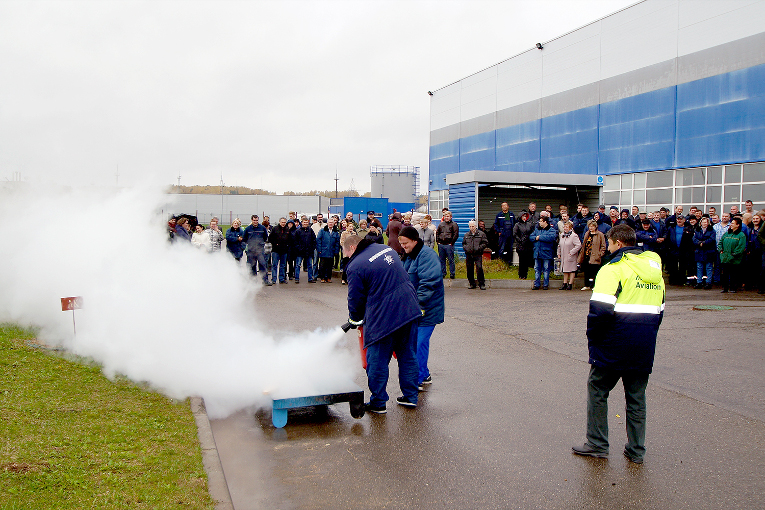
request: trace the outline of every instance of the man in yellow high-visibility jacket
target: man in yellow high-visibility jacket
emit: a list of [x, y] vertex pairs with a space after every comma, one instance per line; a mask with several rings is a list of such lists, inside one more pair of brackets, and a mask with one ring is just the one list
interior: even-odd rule
[[624, 450], [624, 456], [634, 463], [642, 464], [645, 450], [646, 399], [645, 391], [654, 360], [657, 332], [663, 317], [665, 294], [661, 260], [658, 254], [635, 247], [636, 241], [635, 231], [627, 225], [617, 225], [610, 230], [608, 248], [612, 255], [612, 260], [598, 271], [590, 303], [587, 325], [590, 371], [588, 382], [588, 394], [586, 444], [571, 448], [575, 454], [606, 459], [609, 451], [608, 434], [608, 395], [621, 377], [623, 382], [626, 401], [626, 425], [628, 441]]

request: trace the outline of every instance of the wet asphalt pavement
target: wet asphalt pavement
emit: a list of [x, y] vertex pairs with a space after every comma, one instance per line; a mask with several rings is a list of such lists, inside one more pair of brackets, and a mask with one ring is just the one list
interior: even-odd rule
[[[421, 393], [417, 410], [404, 409], [393, 402], [399, 393], [395, 360], [391, 363], [388, 414], [351, 418], [348, 403], [291, 412], [285, 429], [273, 428], [269, 411], [242, 412], [211, 424], [235, 509], [389, 509], [517, 508], [521, 509], [618, 508], [694, 509], [765, 508], [765, 299], [751, 292], [722, 296], [716, 291], [670, 288], [658, 343], [655, 367], [648, 386], [647, 452], [643, 466], [632, 465], [620, 454], [626, 441], [623, 391], [620, 383], [611, 395], [609, 413], [611, 456], [607, 461], [571, 455], [571, 445], [584, 442], [588, 366], [585, 329], [589, 292], [548, 290], [446, 288], [446, 323], [437, 326], [431, 341], [430, 367], [434, 383]], [[301, 311], [287, 327], [298, 330], [337, 326], [347, 318], [346, 288], [338, 284], [295, 285], [291, 283], [262, 289], [256, 299], [264, 321], [274, 328], [284, 328], [282, 309]], [[693, 305], [722, 304], [734, 306], [731, 311], [693, 311]], [[366, 390], [366, 377], [359, 365], [357, 383]]]

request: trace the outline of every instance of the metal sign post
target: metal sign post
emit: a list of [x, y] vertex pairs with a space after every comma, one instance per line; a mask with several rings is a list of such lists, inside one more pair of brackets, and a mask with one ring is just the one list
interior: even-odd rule
[[72, 311], [74, 334], [76, 337], [76, 326], [74, 310], [77, 309], [81, 309], [83, 304], [83, 297], [66, 297], [61, 299], [62, 311]]

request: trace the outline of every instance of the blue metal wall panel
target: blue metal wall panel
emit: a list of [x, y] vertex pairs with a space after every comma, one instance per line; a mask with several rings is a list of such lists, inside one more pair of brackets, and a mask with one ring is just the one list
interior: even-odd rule
[[760, 65], [679, 85], [677, 89], [676, 166], [680, 167], [731, 163], [737, 162], [765, 160], [765, 65]]
[[353, 212], [355, 219], [359, 219], [360, 214], [362, 219], [366, 218], [366, 213], [371, 210], [383, 214], [379, 219], [384, 227], [387, 227], [388, 217], [388, 198], [349, 197], [345, 197], [343, 201], [343, 210], [341, 216], [343, 216], [348, 212]]
[[446, 189], [445, 175], [471, 170], [521, 171], [553, 173], [608, 174], [748, 162], [765, 160], [765, 64], [617, 100], [496, 130], [430, 147], [430, 190]]
[[461, 256], [465, 256], [462, 247], [462, 239], [464, 235], [469, 229], [468, 221], [475, 219], [476, 213], [475, 208], [476, 192], [474, 183], [453, 185], [449, 186], [449, 208], [453, 216], [453, 220], [459, 225], [459, 239], [455, 246], [456, 249]]
[[608, 103], [600, 104], [599, 135], [599, 174], [606, 174], [641, 171], [672, 167], [674, 163], [676, 90], [674, 86]]
[[460, 140], [455, 140], [436, 145], [430, 147], [429, 179], [433, 182], [429, 185], [429, 190], [444, 190], [448, 188], [445, 179], [446, 175], [459, 172], [460, 168], [459, 154]]
[[536, 120], [496, 130], [496, 164], [494, 170], [501, 171], [522, 172], [539, 172], [540, 164], [540, 140], [541, 120]]
[[460, 171], [481, 170], [494, 170], [495, 162], [495, 131], [493, 130], [488, 132], [463, 138], [460, 139], [459, 152], [459, 165]]
[[546, 173], [597, 174], [598, 138], [598, 117], [599, 105], [594, 106], [543, 118], [541, 124], [541, 160], [540, 171]]

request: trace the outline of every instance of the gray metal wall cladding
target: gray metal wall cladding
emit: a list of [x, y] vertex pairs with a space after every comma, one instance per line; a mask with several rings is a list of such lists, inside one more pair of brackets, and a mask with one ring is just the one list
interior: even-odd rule
[[430, 146], [547, 117], [638, 95], [668, 87], [759, 65], [765, 63], [765, 32], [717, 46], [664, 61], [619, 75], [504, 109], [431, 131]]

